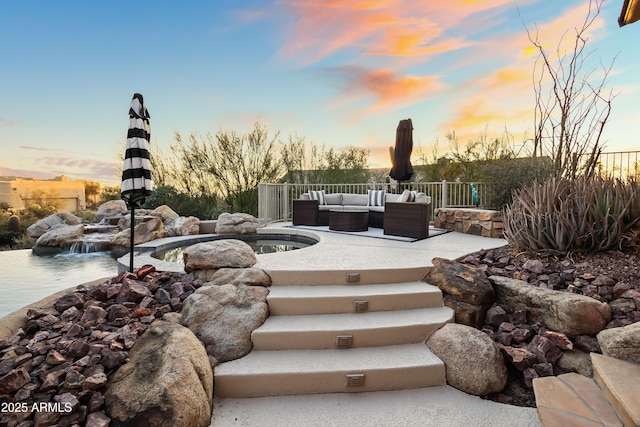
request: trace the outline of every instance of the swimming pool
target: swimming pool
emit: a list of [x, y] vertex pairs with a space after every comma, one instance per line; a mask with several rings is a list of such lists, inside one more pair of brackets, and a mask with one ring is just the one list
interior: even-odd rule
[[173, 247], [168, 247], [172, 245], [164, 245], [152, 254], [152, 257], [165, 261], [179, 263], [183, 263], [183, 257], [184, 249], [196, 243], [225, 239], [237, 239], [246, 242], [253, 250], [257, 254], [263, 254], [283, 252], [302, 249], [317, 243], [317, 240], [305, 236], [286, 234], [247, 234], [243, 235], [212, 235], [205, 239], [198, 239], [194, 242], [183, 241], [176, 243], [181, 246]]

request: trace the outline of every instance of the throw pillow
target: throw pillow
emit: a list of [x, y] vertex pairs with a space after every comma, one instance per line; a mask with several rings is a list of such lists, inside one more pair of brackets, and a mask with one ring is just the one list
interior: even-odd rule
[[399, 196], [398, 202], [409, 202], [411, 195], [409, 190], [404, 190], [400, 197]]
[[384, 206], [385, 190], [368, 190], [368, 206]]
[[311, 200], [318, 200], [319, 205], [324, 205], [326, 204], [325, 199], [325, 194], [324, 190], [315, 191], [311, 190], [310, 189], [309, 194]]

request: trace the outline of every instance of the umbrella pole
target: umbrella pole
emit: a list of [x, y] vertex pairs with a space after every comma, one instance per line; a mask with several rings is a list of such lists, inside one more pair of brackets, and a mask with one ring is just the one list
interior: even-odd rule
[[130, 272], [133, 273], [134, 263], [134, 238], [135, 216], [135, 207], [132, 203], [131, 209], [130, 228]]

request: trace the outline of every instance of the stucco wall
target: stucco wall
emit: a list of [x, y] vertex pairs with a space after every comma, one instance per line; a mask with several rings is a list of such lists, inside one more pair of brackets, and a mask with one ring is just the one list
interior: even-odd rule
[[69, 181], [63, 176], [55, 180], [34, 180], [17, 178], [8, 180], [0, 181], [0, 202], [4, 202], [13, 208], [23, 208], [32, 203], [40, 203], [33, 198], [40, 200], [43, 193], [46, 199], [49, 195], [60, 209], [71, 211], [86, 209], [86, 203], [84, 186], [84, 182], [77, 180]]

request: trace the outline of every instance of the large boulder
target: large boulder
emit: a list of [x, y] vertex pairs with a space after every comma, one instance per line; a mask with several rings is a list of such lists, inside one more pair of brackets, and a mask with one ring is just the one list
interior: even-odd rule
[[35, 247], [61, 247], [67, 241], [82, 235], [84, 234], [84, 225], [81, 224], [77, 225], [66, 225], [60, 224], [41, 235], [36, 241]]
[[100, 205], [96, 213], [95, 220], [100, 221], [107, 217], [124, 215], [128, 212], [126, 204], [123, 200], [119, 199], [115, 200], [108, 201]]
[[466, 325], [450, 323], [445, 325], [431, 335], [427, 342], [429, 349], [445, 363], [447, 383], [453, 387], [467, 393], [479, 396], [484, 396], [502, 391], [507, 383], [507, 370], [502, 356], [496, 344], [484, 333]]
[[260, 226], [260, 221], [256, 218], [249, 214], [243, 213], [223, 213], [219, 215], [216, 226], [216, 233], [221, 234], [250, 234], [255, 233]]
[[189, 272], [197, 270], [211, 270], [225, 267], [238, 268], [244, 268], [253, 266], [257, 261], [256, 255], [248, 244], [240, 240], [232, 239], [223, 239], [213, 241], [200, 243], [187, 247], [184, 251], [184, 258], [185, 270]]
[[211, 361], [211, 365], [243, 357], [252, 350], [251, 332], [264, 323], [268, 316], [269, 311], [266, 299], [269, 291], [263, 287], [241, 285], [237, 286], [228, 284], [220, 286], [203, 286], [186, 299], [181, 313], [183, 317], [183, 324], [193, 331], [201, 340], [204, 344]]
[[120, 367], [109, 381], [105, 395], [105, 411], [112, 419], [111, 426], [130, 426], [141, 425], [150, 426], [185, 427], [198, 426], [205, 427], [210, 425], [213, 397], [213, 373], [202, 344], [190, 330], [178, 324], [158, 320], [139, 338], [129, 354], [130, 361]]
[[70, 212], [66, 211], [61, 211], [56, 213], [57, 216], [61, 219], [64, 224], [71, 225], [75, 225], [82, 224], [82, 219], [78, 217]]
[[159, 217], [163, 219], [163, 221], [179, 219], [179, 215], [168, 206], [166, 205], [162, 205], [147, 213], [150, 215]]
[[428, 283], [438, 287], [443, 291], [445, 305], [455, 310], [455, 322], [478, 328], [482, 327], [486, 313], [493, 303], [495, 299], [494, 289], [482, 271], [470, 266], [451, 260], [435, 257], [432, 262], [433, 266], [423, 280]]
[[235, 285], [244, 284], [250, 286], [258, 286], [269, 287], [271, 284], [271, 278], [264, 270], [257, 268], [219, 268], [221, 269], [209, 270], [197, 270], [193, 271], [194, 277], [200, 279], [206, 280], [208, 285], [219, 285], [230, 284]]
[[[161, 238], [167, 237], [168, 233], [164, 226], [163, 221], [159, 218], [154, 218], [136, 225], [134, 229], [134, 244], [136, 245]], [[127, 228], [115, 235], [111, 241], [111, 244], [117, 246], [123, 246], [128, 247], [130, 244], [130, 229]]]
[[62, 218], [55, 214], [52, 214], [36, 222], [27, 228], [26, 232], [29, 236], [34, 238], [38, 238], [51, 229], [63, 223]]
[[606, 329], [597, 334], [597, 339], [603, 354], [609, 356], [619, 359], [637, 363], [640, 363], [640, 321], [626, 326], [615, 328]]
[[528, 313], [529, 322], [539, 322], [549, 329], [572, 336], [583, 335], [594, 335], [604, 329], [611, 319], [611, 310], [608, 304], [600, 302], [592, 298], [586, 296], [540, 288], [523, 281], [499, 276], [492, 276], [488, 279], [493, 283], [499, 304], [512, 307], [516, 310], [525, 309]]
[[188, 217], [179, 217], [165, 223], [165, 226], [168, 228], [172, 235], [177, 236], [195, 235], [200, 234], [200, 220], [196, 217], [190, 216]]

